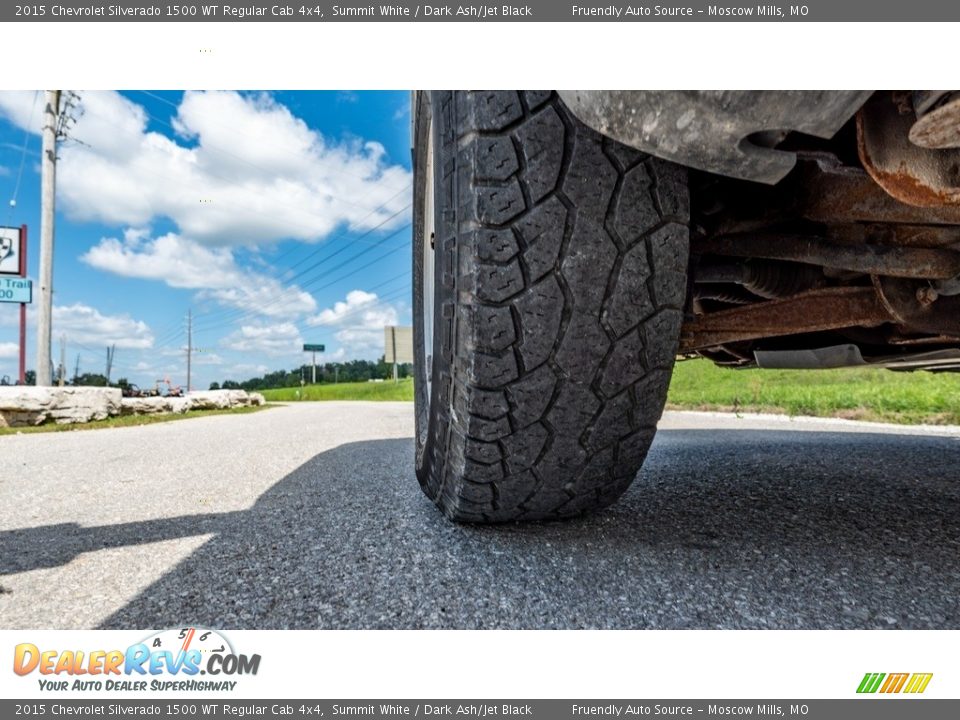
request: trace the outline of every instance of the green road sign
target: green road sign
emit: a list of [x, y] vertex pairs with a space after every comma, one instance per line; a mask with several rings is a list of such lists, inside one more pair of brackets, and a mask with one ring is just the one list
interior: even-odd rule
[[325, 344], [303, 344], [303, 352], [325, 352]]

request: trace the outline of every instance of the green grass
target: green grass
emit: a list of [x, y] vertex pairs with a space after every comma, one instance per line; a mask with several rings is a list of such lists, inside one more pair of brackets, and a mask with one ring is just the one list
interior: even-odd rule
[[75, 431], [137, 426], [218, 415], [233, 414], [247, 414], [257, 412], [266, 409], [269, 405], [212, 410], [203, 410], [191, 411], [183, 414], [171, 413], [152, 415], [133, 415], [112, 417], [104, 420], [85, 423], [63, 424], [49, 423], [37, 426], [0, 428], [0, 436], [27, 433], [70, 432]]
[[762, 412], [842, 418], [910, 424], [960, 424], [960, 375], [949, 373], [936, 374], [923, 372], [906, 373], [864, 368], [800, 371], [778, 370], [738, 370], [719, 368], [708, 361], [697, 359], [677, 363], [669, 392], [668, 406], [672, 409]]
[[311, 385], [302, 387], [274, 389], [261, 391], [267, 400], [273, 402], [288, 402], [301, 400], [312, 401], [353, 400], [384, 401], [413, 401], [413, 380], [408, 378], [395, 383], [391, 380], [380, 382], [363, 382]]
[[[905, 373], [863, 368], [811, 371], [762, 370], [735, 370], [720, 368], [705, 360], [678, 361], [670, 388], [668, 406], [673, 409], [755, 412], [831, 417], [911, 424], [960, 424], [960, 374]], [[410, 378], [399, 382], [327, 384], [262, 391], [268, 400], [274, 402], [341, 400], [388, 400], [413, 401], [413, 385]]]

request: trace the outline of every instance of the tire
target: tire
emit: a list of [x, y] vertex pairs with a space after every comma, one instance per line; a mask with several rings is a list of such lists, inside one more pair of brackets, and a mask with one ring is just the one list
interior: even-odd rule
[[611, 504], [628, 488], [644, 460], [663, 409], [678, 342], [686, 289], [689, 201], [685, 170], [612, 141], [581, 124], [552, 92], [431, 92], [415, 95], [414, 332], [417, 478], [424, 492], [454, 521], [489, 522], [570, 517]]

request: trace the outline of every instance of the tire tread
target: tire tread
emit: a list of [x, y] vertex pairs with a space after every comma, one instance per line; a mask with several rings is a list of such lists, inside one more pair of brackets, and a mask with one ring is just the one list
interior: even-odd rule
[[449, 415], [437, 426], [439, 450], [426, 465], [424, 489], [451, 519], [480, 522], [556, 518], [575, 515], [612, 503], [632, 481], [645, 457], [663, 407], [679, 335], [686, 280], [689, 201], [684, 170], [604, 138], [575, 120], [553, 92], [472, 92], [438, 93], [437, 111], [455, 119], [439, 137], [443, 158], [457, 157], [442, 171], [455, 174], [456, 217], [439, 224], [442, 280], [451, 290], [439, 309], [450, 328], [441, 338], [449, 361]]

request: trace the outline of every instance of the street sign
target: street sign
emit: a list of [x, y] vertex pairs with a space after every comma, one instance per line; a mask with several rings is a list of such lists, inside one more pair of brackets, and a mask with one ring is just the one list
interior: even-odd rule
[[23, 269], [21, 265], [21, 252], [22, 248], [21, 237], [22, 228], [0, 227], [0, 276], [23, 275]]
[[32, 281], [28, 279], [17, 277], [4, 277], [0, 276], [0, 302], [13, 303], [32, 303]]
[[316, 385], [316, 352], [325, 352], [325, 344], [303, 344], [303, 351], [313, 353], [312, 358], [312, 369], [311, 382]]

